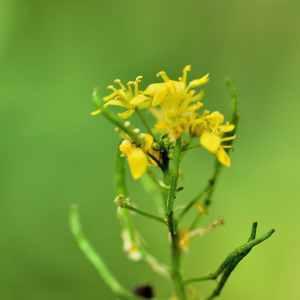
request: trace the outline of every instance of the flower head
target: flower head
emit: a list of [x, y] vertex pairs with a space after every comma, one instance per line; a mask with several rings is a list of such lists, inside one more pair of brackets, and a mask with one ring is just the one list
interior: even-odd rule
[[150, 106], [150, 98], [146, 96], [139, 88], [139, 85], [142, 79], [142, 76], [138, 76], [134, 81], [129, 81], [126, 86], [122, 82], [120, 79], [117, 79], [113, 82], [117, 85], [117, 89], [114, 85], [109, 85], [107, 89], [111, 90], [111, 94], [108, 95], [103, 98], [104, 102], [104, 107], [111, 106], [118, 106], [126, 109], [125, 111], [118, 114], [122, 119], [126, 119], [130, 117], [134, 112], [136, 108], [144, 108]]
[[196, 92], [195, 88], [201, 87], [208, 82], [208, 75], [192, 81], [188, 83], [187, 76], [188, 72], [191, 70], [191, 66], [187, 65], [183, 70], [182, 76], [177, 80], [171, 80], [165, 71], [158, 72], [158, 76], [163, 79], [163, 83], [155, 83], [148, 86], [144, 92], [145, 95], [152, 97], [152, 109], [151, 111], [157, 120], [155, 127], [157, 131], [164, 134], [168, 134], [171, 140], [174, 140], [181, 136], [184, 132], [188, 132], [190, 125], [197, 116], [197, 111], [204, 105], [201, 101], [204, 95], [203, 92]]
[[[146, 172], [149, 165], [155, 165], [164, 168], [167, 164], [168, 157], [166, 153], [169, 146], [182, 137], [186, 150], [194, 137], [198, 138], [201, 146], [216, 156], [217, 160], [224, 166], [230, 166], [231, 162], [227, 149], [232, 147], [232, 141], [236, 136], [228, 134], [234, 130], [234, 125], [224, 121], [224, 115], [218, 112], [202, 111], [204, 94], [202, 87], [208, 83], [209, 79], [208, 74], [193, 80], [188, 80], [188, 74], [191, 70], [191, 65], [183, 67], [182, 75], [176, 80], [170, 78], [165, 71], [160, 71], [157, 75], [163, 82], [149, 84], [144, 90], [139, 87], [143, 76], [139, 76], [133, 81], [129, 81], [125, 86], [119, 78], [114, 81], [115, 85], [107, 86], [111, 91], [110, 95], [105, 96], [98, 108], [92, 115], [102, 114], [116, 126], [123, 141], [120, 145], [120, 152], [127, 157], [131, 173], [134, 179], [138, 179]], [[140, 135], [140, 129], [130, 126], [128, 119], [133, 113], [137, 113], [137, 117], [148, 133]], [[115, 105], [124, 109], [116, 115], [107, 108]], [[143, 114], [141, 109], [145, 109], [154, 119], [154, 124], [148, 125], [149, 116]]]
[[232, 147], [229, 145], [224, 145], [224, 142], [235, 140], [235, 136], [227, 136], [226, 134], [234, 130], [234, 125], [229, 123], [224, 123], [224, 116], [220, 113], [216, 111], [211, 113], [205, 112], [203, 116], [195, 120], [193, 125], [191, 129], [192, 133], [199, 136], [199, 140], [201, 145], [210, 152], [216, 155], [219, 162], [225, 166], [230, 166], [231, 162], [230, 158], [228, 154], [225, 149]]
[[119, 148], [122, 154], [124, 154], [127, 158], [132, 177], [136, 180], [143, 176], [147, 169], [150, 164], [156, 165], [156, 160], [159, 160], [159, 154], [153, 147], [154, 142], [153, 137], [149, 134], [142, 134], [140, 135], [143, 140], [143, 145], [140, 147], [138, 147], [128, 139], [124, 139], [120, 145]]

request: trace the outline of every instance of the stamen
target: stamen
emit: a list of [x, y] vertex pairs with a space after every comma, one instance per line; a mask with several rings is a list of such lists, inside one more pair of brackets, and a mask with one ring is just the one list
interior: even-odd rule
[[[131, 88], [131, 93], [132, 91], [133, 95], [137, 95], [138, 93], [138, 85], [137, 81], [130, 81], [127, 83], [130, 88]], [[133, 90], [132, 88], [133, 86]]]
[[109, 85], [108, 87], [107, 85], [107, 89], [108, 89], [114, 92], [116, 91], [116, 89], [113, 85]]
[[121, 89], [127, 90], [126, 89], [126, 88], [120, 79], [116, 79], [113, 81], [121, 87]]
[[157, 75], [157, 77], [161, 77], [165, 82], [170, 81], [170, 79], [165, 71], [160, 71]]
[[128, 81], [127, 83], [128, 89], [130, 96], [133, 96], [133, 91], [132, 87], [133, 81]]
[[144, 76], [140, 75], [136, 77], [136, 81], [139, 82], [141, 82], [143, 78], [143, 77]]
[[222, 138], [222, 140], [221, 138], [222, 142], [226, 141], [230, 141], [235, 139], [236, 137], [236, 135], [234, 135], [234, 136]]
[[182, 80], [186, 86], [187, 80], [187, 75], [189, 71], [190, 73], [191, 69], [191, 65], [188, 65], [183, 68], [182, 78], [181, 82]]

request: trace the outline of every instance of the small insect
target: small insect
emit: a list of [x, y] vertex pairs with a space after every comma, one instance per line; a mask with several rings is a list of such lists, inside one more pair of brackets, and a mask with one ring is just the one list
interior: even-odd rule
[[136, 287], [134, 290], [134, 294], [143, 298], [148, 299], [153, 299], [154, 297], [154, 291], [152, 286], [145, 284], [146, 285], [141, 285]]

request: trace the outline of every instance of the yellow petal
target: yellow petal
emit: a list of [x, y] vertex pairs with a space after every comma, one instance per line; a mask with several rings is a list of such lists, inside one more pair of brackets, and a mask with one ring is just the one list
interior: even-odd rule
[[148, 151], [152, 149], [152, 147], [154, 140], [153, 136], [147, 133], [143, 134], [142, 135], [142, 136], [144, 140], [144, 145], [143, 147], [144, 151], [148, 152]]
[[198, 79], [194, 80], [190, 82], [188, 88], [191, 89], [205, 85], [209, 80], [209, 74], [206, 74], [206, 75]]
[[134, 147], [130, 141], [128, 140], [123, 140], [119, 146], [119, 150], [122, 151], [120, 152], [127, 156], [131, 153], [134, 148]]
[[189, 106], [188, 109], [188, 110], [193, 112], [203, 107], [205, 105], [201, 102], [196, 102], [196, 103]]
[[232, 124], [228, 124], [230, 123], [226, 124], [220, 126], [220, 130], [223, 132], [229, 132], [233, 130], [234, 130], [235, 126]]
[[159, 105], [163, 102], [166, 97], [168, 93], [168, 91], [167, 87], [165, 87], [161, 89], [155, 94], [153, 98], [152, 105], [155, 106]]
[[220, 147], [216, 154], [217, 156], [218, 161], [223, 165], [227, 167], [229, 167], [231, 164], [231, 160], [228, 154], [224, 149], [223, 147]]
[[122, 101], [114, 99], [112, 99], [108, 101], [104, 104], [104, 107], [111, 106], [117, 106], [126, 107], [126, 105]]
[[148, 100], [148, 99], [149, 98], [144, 95], [141, 94], [136, 96], [130, 100], [130, 104], [135, 107], [139, 106], [144, 103], [144, 102]]
[[119, 113], [118, 114], [119, 117], [123, 119], [128, 119], [134, 112], [134, 110], [133, 109], [129, 109], [129, 110]]
[[162, 89], [165, 87], [165, 83], [153, 83], [155, 84], [150, 84], [145, 90], [144, 92], [146, 95], [153, 96], [157, 93]]
[[212, 112], [210, 115], [207, 116], [207, 117], [209, 120], [215, 123], [216, 123], [216, 125], [222, 124], [224, 121], [224, 115], [217, 111]]
[[210, 132], [206, 131], [204, 131], [202, 135], [200, 137], [200, 144], [205, 148], [212, 153], [216, 153], [220, 147], [221, 141], [220, 137]]
[[168, 88], [166, 84], [167, 83], [156, 83], [149, 85], [146, 89], [144, 93], [146, 94], [144, 95], [148, 95], [154, 98], [153, 99], [152, 105], [155, 106], [159, 105], [165, 98], [168, 93]]
[[128, 156], [127, 155], [130, 170], [132, 175], [135, 180], [139, 179], [146, 171], [148, 166], [148, 162], [146, 154], [139, 148], [134, 148]]

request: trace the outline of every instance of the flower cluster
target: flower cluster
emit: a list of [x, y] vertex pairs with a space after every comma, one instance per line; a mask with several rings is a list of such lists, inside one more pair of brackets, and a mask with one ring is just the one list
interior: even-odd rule
[[[156, 75], [162, 79], [162, 82], [152, 83], [144, 89], [139, 88], [143, 77], [139, 76], [133, 81], [129, 81], [125, 86], [119, 78], [114, 81], [115, 85], [107, 86], [111, 93], [104, 97], [100, 108], [91, 114], [95, 115], [104, 111], [111, 106], [117, 107], [121, 109], [117, 114], [118, 118], [134, 133], [135, 139], [126, 131], [122, 133], [123, 140], [119, 146], [121, 153], [127, 157], [131, 173], [134, 179], [140, 178], [147, 170], [148, 166], [153, 165], [158, 165], [162, 159], [160, 155], [160, 148], [161, 140], [167, 138], [169, 143], [173, 143], [180, 138], [184, 138], [187, 150], [194, 139], [198, 139], [198, 145], [215, 155], [219, 162], [225, 166], [230, 166], [231, 162], [228, 151], [235, 136], [230, 134], [234, 129], [234, 125], [224, 121], [224, 115], [217, 111], [211, 112], [204, 109], [203, 99], [204, 95], [203, 87], [209, 82], [209, 74], [205, 75], [197, 79], [189, 81], [188, 74], [191, 70], [191, 66], [187, 64], [184, 68], [181, 76], [176, 80], [170, 79], [166, 72], [162, 71]], [[132, 117], [135, 113], [141, 118], [148, 132], [142, 134], [138, 128], [132, 128], [128, 119]], [[143, 115], [144, 112], [148, 113], [153, 123], [152, 127], [147, 124], [146, 119]]]

